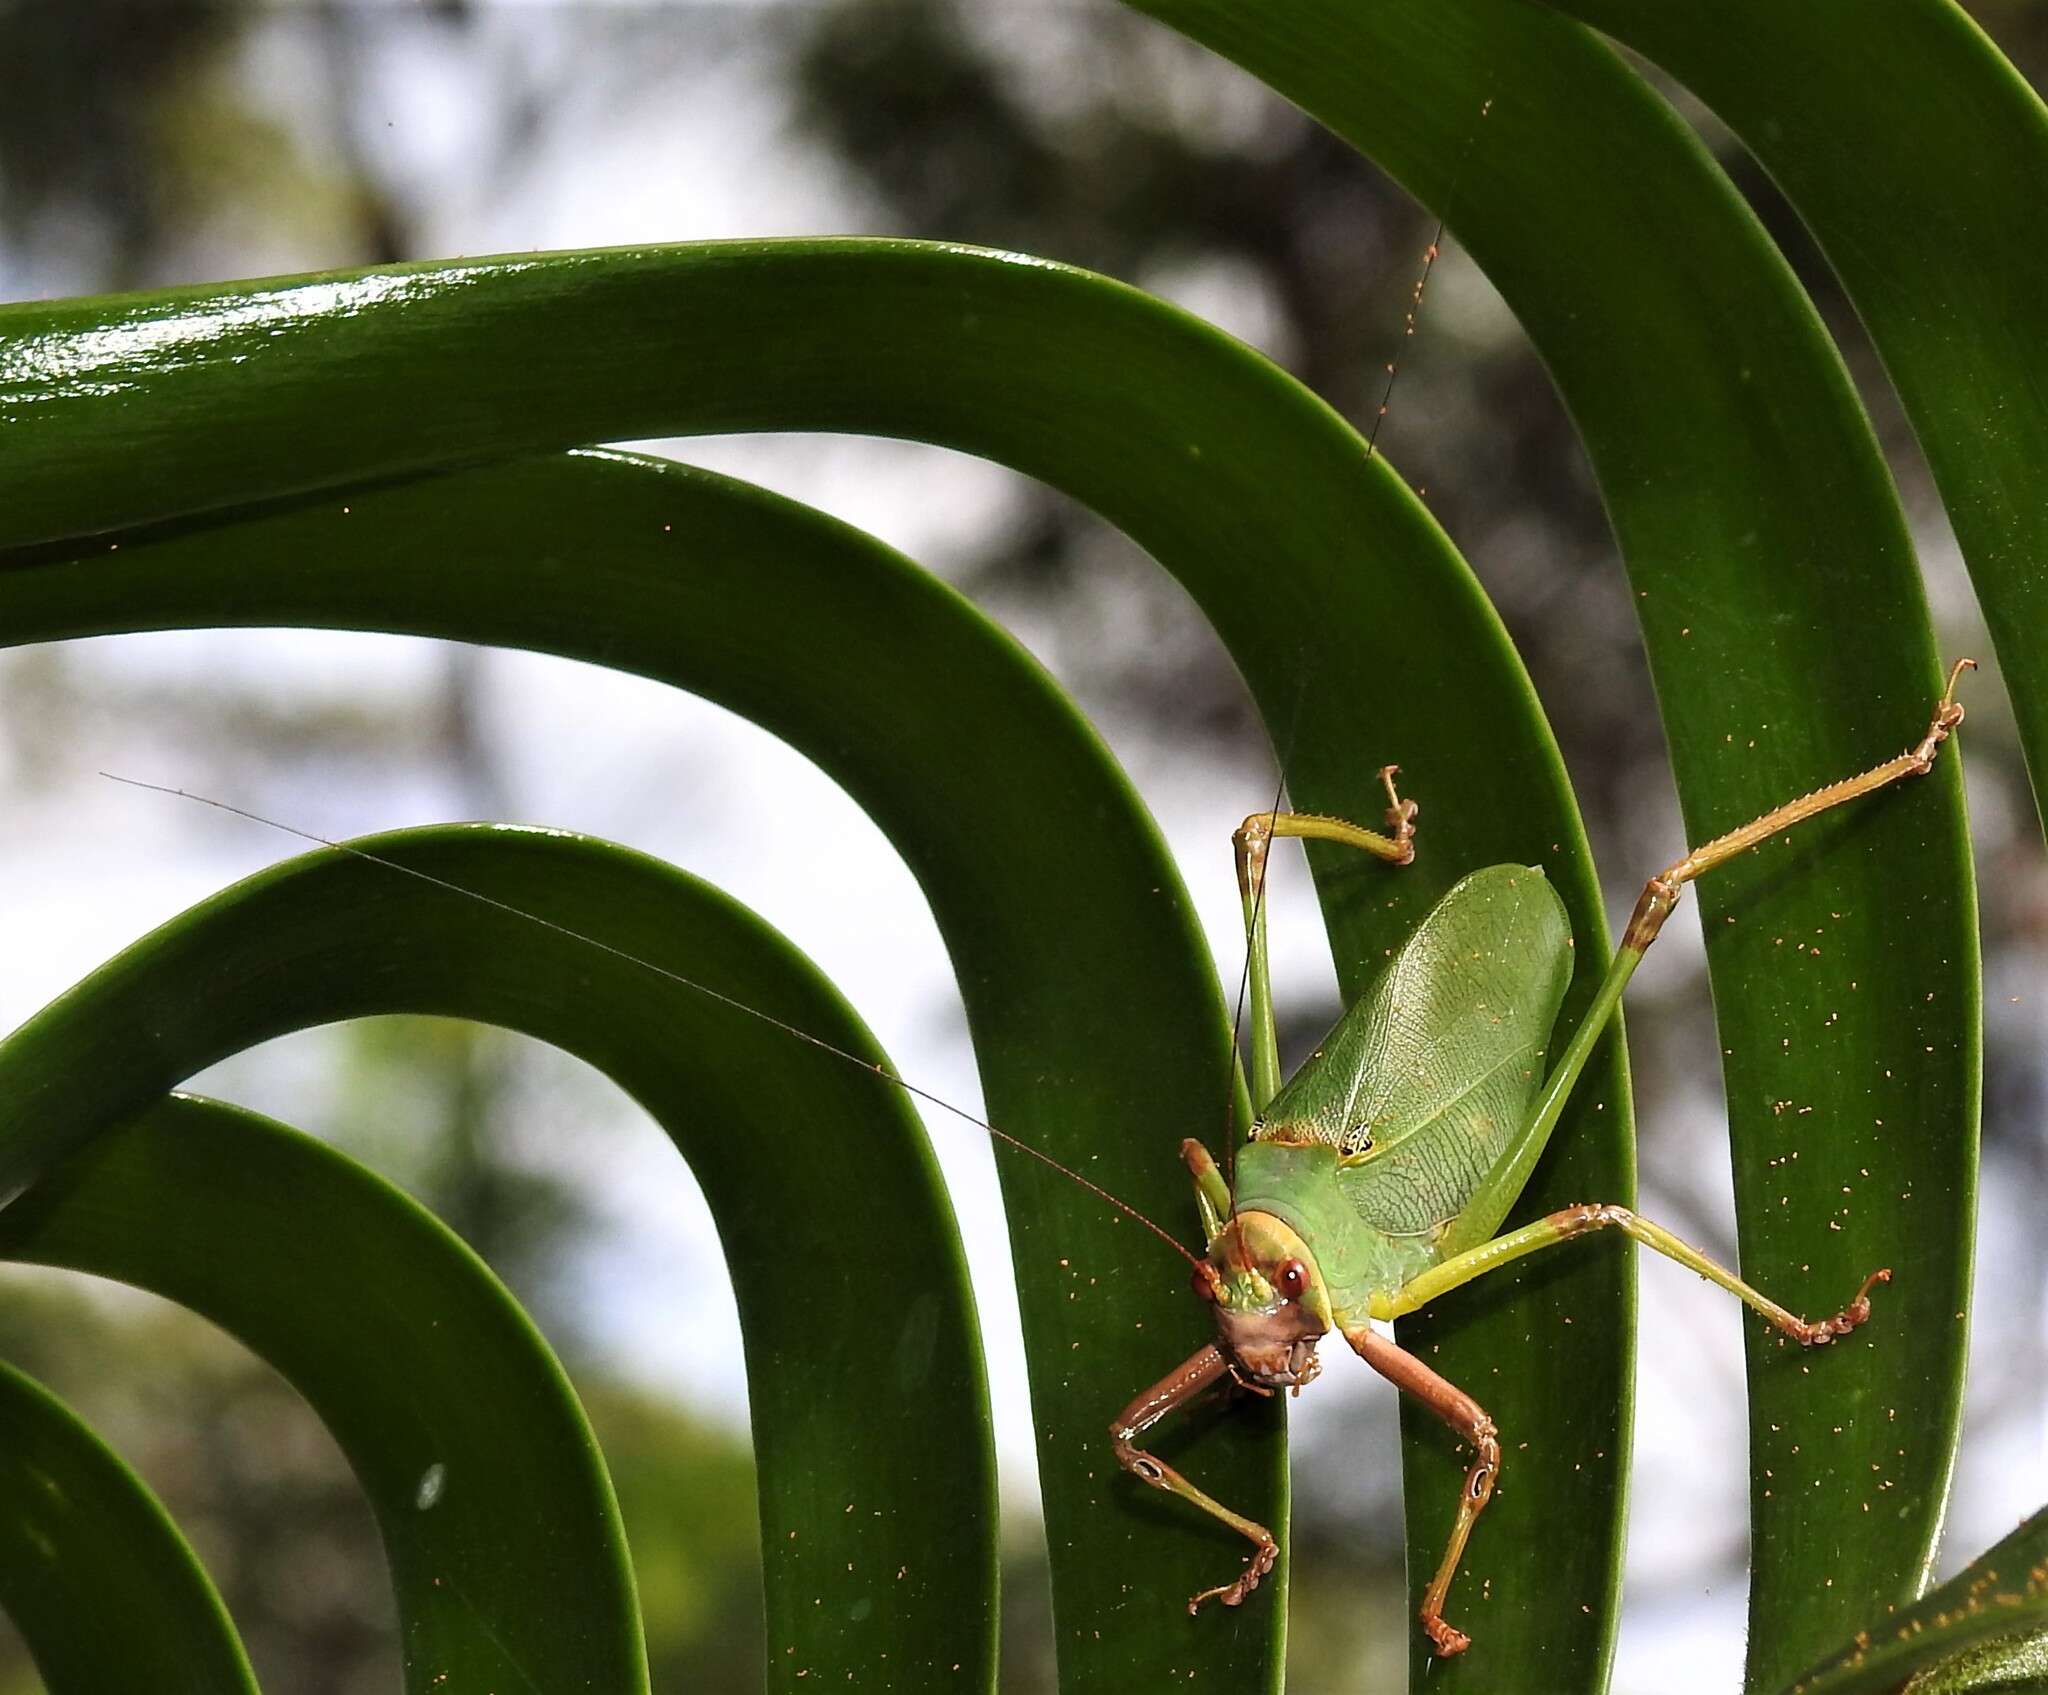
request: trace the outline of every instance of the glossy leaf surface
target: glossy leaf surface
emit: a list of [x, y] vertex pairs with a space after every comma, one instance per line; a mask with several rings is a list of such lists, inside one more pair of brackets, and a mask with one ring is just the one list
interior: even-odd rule
[[[60, 396], [43, 407], [24, 452], [17, 538], [93, 521], [100, 455], [149, 443], [150, 471], [124, 498], [131, 518], [276, 496], [300, 485], [583, 438], [716, 428], [840, 428], [929, 439], [1011, 463], [1094, 505], [1178, 574], [1216, 624], [1272, 723], [1290, 724], [1292, 792], [1312, 809], [1374, 817], [1376, 765], [1396, 755], [1423, 786], [1425, 850], [1413, 869], [1338, 868], [1345, 970], [1376, 960], [1464, 869], [1496, 861], [1542, 862], [1566, 899], [1582, 949], [1605, 950], [1596, 896], [1552, 744], [1498, 624], [1429, 518], [1337, 418], [1254, 355], [1155, 301], [1063, 268], [893, 242], [723, 246], [508, 261], [134, 303], [96, 342], [85, 309], [0, 313], [81, 398], [96, 380], [121, 392], [119, 442]], [[1220, 1118], [1223, 1038], [1213, 977], [1150, 973], [1116, 941], [1141, 916], [1188, 934], [1170, 880], [1151, 872], [1096, 885], [1098, 846], [1131, 841], [1118, 809], [1028, 776], [1034, 745], [1006, 719], [914, 709], [923, 672], [886, 638], [852, 659], [790, 617], [712, 626], [750, 660], [756, 699], [771, 677], [798, 702], [835, 679], [889, 737], [869, 745], [833, 717], [800, 746], [829, 762], [890, 831], [926, 887], [961, 972], [993, 1116], [1163, 1218], [1187, 1204], [1170, 1149]], [[1039, 1428], [1063, 1667], [1070, 1688], [1123, 1689], [1187, 1671], [1261, 1687], [1276, 1677], [1277, 1607], [1187, 1623], [1179, 1597], [1214, 1580], [1236, 1549], [1110, 1474], [1101, 1427], [1123, 1398], [1203, 1340], [1182, 1275], [1055, 1176], [1005, 1172]], [[556, 646], [591, 596], [608, 659], [697, 636], [655, 626], [625, 588], [674, 565], [680, 543], [651, 522], [658, 499], [609, 514], [596, 494], [562, 506], [539, 464], [480, 480], [367, 490], [122, 544], [54, 550], [8, 574], [41, 614], [7, 628], [83, 634], [66, 600], [154, 577], [199, 619], [251, 619], [252, 584], [286, 595], [303, 569], [352, 610], [311, 621], [422, 628], [383, 602], [427, 604], [435, 632], [498, 641], [521, 613], [511, 582], [546, 584], [528, 644]], [[1574, 1350], [1524, 1349], [1533, 1383], [1620, 1372], [1628, 1348], [1623, 1268], [1597, 1255], [1543, 1286], [1534, 1311], [1585, 1314]], [[1268, 1415], [1238, 1411], [1184, 1453], [1204, 1482], [1245, 1510], [1285, 1520]], [[1609, 1195], [1626, 1185], [1626, 1126], [1615, 1058], [1558, 1141], [1557, 1182]], [[290, 419], [318, 434], [319, 452], [278, 451]], [[126, 595], [97, 601], [97, 627], [127, 627]], [[1079, 1302], [1064, 1258], [1114, 1293]], [[1219, 817], [1218, 876], [1229, 875], [1221, 838], [1259, 795]], [[904, 744], [961, 749], [944, 762], [913, 762]], [[263, 572], [211, 566], [245, 545]], [[1398, 690], [1356, 688], [1358, 677], [1399, 677]], [[1075, 855], [1074, 819], [1089, 821], [1088, 853]]]
[[[746, 1333], [767, 1576], [771, 1688], [929, 1676], [989, 1688], [994, 1666], [994, 1481], [981, 1358], [956, 1235], [922, 1132], [894, 1087], [706, 994], [429, 880], [455, 884], [634, 951], [880, 1064], [864, 1031], [804, 961], [743, 910], [666, 866], [583, 838], [478, 825], [370, 838], [360, 846], [417, 874], [326, 851], [251, 878], [151, 934], [21, 1028], [0, 1050], [0, 1157], [11, 1179], [40, 1169], [44, 1180], [4, 1213], [7, 1251], [148, 1282], [232, 1328], [300, 1384], [344, 1444], [378, 1507], [404, 1603], [409, 1687], [642, 1688], [646, 1677], [609, 1489], [572, 1397], [519, 1311], [441, 1228], [322, 1149], [211, 1109], [174, 1104], [133, 1132], [122, 1125], [169, 1085], [254, 1041], [335, 1019], [398, 1011], [478, 1018], [549, 1040], [602, 1069], [651, 1111], [688, 1159], [717, 1219]], [[848, 1237], [864, 1218], [890, 1222], [861, 1236], [858, 1278], [846, 1275]], [[190, 1187], [190, 1226], [159, 1199]]]
[[[645, 1690], [646, 1674], [630, 1571], [611, 1489], [586, 1423], [561, 1369], [509, 1294], [448, 1230], [390, 1186], [318, 1142], [222, 1104], [179, 1095], [102, 1129], [0, 1215], [0, 1258], [71, 1268], [136, 1285], [209, 1318], [283, 1373], [330, 1429], [370, 1499], [391, 1569], [407, 1689], [425, 1695], [464, 1684]], [[100, 989], [87, 989], [70, 1016], [88, 1017]], [[530, 1605], [538, 1592], [557, 1597], [546, 1615]]]
[[[1137, 0], [1144, 9], [1231, 57], [1360, 147], [1440, 213], [1501, 292], [1545, 360], [1579, 429], [1620, 541], [1655, 680], [1689, 839], [1696, 843], [1911, 744], [1925, 727], [1941, 674], [1904, 525], [1873, 437], [1836, 353], [1780, 256], [1690, 130], [1592, 33], [1526, 0], [1400, 0], [1249, 8], [1218, 0]], [[1755, 1676], [1798, 1666], [1862, 1622], [1871, 1605], [1911, 1594], [1933, 1549], [1959, 1427], [1975, 1180], [1979, 1055], [1975, 913], [1955, 761], [1914, 791], [1873, 802], [1710, 876], [1700, 887], [1734, 1150], [1743, 1272], [1793, 1306], [1832, 1311], [1877, 1264], [1898, 1269], [1879, 1321], [1828, 1356], [1794, 1362], [1760, 1326], [1749, 1326]], [[1590, 1498], [1619, 1504], [1611, 1473], [1559, 1470], [1547, 1512], [1518, 1523], [1519, 1556], [1543, 1571], [1533, 1585], [1508, 1582], [1475, 1538], [1475, 1571], [1494, 1575], [1492, 1613], [1513, 1615], [1505, 1668], [1477, 1658], [1427, 1670], [1430, 1690], [1597, 1687], [1609, 1652], [1619, 1525], [1560, 1548], [1555, 1525], [1587, 1526]], [[1532, 1417], [1533, 1432], [1570, 1431], [1573, 1463], [1615, 1453], [1628, 1417], [1618, 1390], [1587, 1376]], [[1406, 1325], [1472, 1374], [1516, 1318], [1477, 1289]], [[1411, 1497], [1411, 1573], [1431, 1570], [1448, 1507]], [[1517, 1218], [1584, 1198], [1542, 1171]], [[1511, 1444], [1502, 1495], [1525, 1461]]]
[[[1221, 998], [1170, 861], [1112, 762], [1038, 668], [953, 593], [860, 533], [745, 485], [646, 459], [584, 453], [349, 495], [347, 514], [324, 502], [0, 575], [5, 627], [25, 638], [210, 622], [297, 623], [459, 635], [608, 663], [694, 689], [773, 728], [842, 781], [905, 852], [931, 901], [963, 986], [994, 1113], [1171, 1225], [1186, 1216], [1187, 1197], [1171, 1138], [1220, 1114], [1223, 1098]], [[1048, 1491], [1072, 1505], [1060, 1563], [1097, 1578], [1081, 1603], [1124, 1618], [1117, 1632], [1087, 1635], [1107, 1684], [1185, 1664], [1192, 1647], [1181, 1603], [1234, 1549], [1199, 1522], [1136, 1505], [1108, 1462], [1104, 1427], [1128, 1395], [1198, 1343], [1201, 1325], [1179, 1260], [1062, 1179], [1010, 1175], [1012, 1216], [1031, 1226], [1017, 1269], [1026, 1316], [1057, 1328], [1037, 1424], [1063, 1469]], [[1210, 1421], [1198, 1444], [1203, 1474], [1251, 1511], [1284, 1516], [1276, 1420], [1251, 1415]], [[1197, 1646], [1260, 1668], [1276, 1618], [1246, 1611], [1217, 1622]], [[1073, 936], [1094, 938], [1094, 969], [1076, 975]], [[1088, 820], [1087, 853], [1075, 854], [1073, 820]], [[941, 1134], [982, 1136], [947, 1119]]]
[[1745, 0], [1707, 10], [1644, 0], [1564, 0], [1562, 7], [1655, 59], [1709, 104], [1769, 172], [1819, 242], [1859, 313], [1920, 439], [1994, 638], [2038, 794], [2048, 767], [2048, 581], [2048, 508], [2038, 497], [2040, 467], [2048, 450], [2048, 245], [2041, 241], [2038, 208], [2048, 188], [2048, 108], [1959, 6], [1944, 0], [1896, 0], [1873, 8], [1842, 0], [1788, 6]]
[[100, 1695], [107, 1690], [147, 1688], [169, 1695], [255, 1695], [256, 1686], [245, 1653], [218, 1595], [185, 1540], [150, 1490], [68, 1407], [26, 1375], [0, 1364], [0, 1602], [28, 1648], [48, 1695]]

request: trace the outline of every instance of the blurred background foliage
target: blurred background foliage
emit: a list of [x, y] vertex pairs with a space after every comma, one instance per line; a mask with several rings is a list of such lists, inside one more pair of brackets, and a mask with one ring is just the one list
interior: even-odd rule
[[[1654, 702], [1599, 499], [1546, 376], [1483, 279], [1448, 249], [1410, 339], [1402, 325], [1434, 222], [1340, 143], [1218, 61], [1109, 5], [900, 0], [608, 7], [148, 5], [74, 0], [0, 8], [0, 296], [22, 298], [441, 256], [417, 237], [436, 196], [515, 203], [541, 153], [630, 131], [647, 113], [742, 98], [762, 104], [767, 128], [801, 147], [851, 227], [1017, 248], [1101, 270], [1226, 318], [1354, 420], [1371, 420], [1394, 356], [1401, 367], [1384, 445], [1482, 572], [1550, 711], [1615, 905], [1678, 838]], [[541, 1324], [576, 1379], [612, 1470], [634, 1551], [656, 1688], [758, 1688], [761, 1634], [750, 1462], [738, 1421], [711, 1421], [621, 1369], [595, 1336], [580, 1264], [602, 1212], [533, 1148], [542, 1125], [624, 1135], [620, 1110], [585, 1074], [493, 1032], [425, 1020], [375, 1020], [332, 1033], [328, 1133], [416, 1194], [485, 1256]], [[271, 1373], [189, 1314], [49, 1274], [7, 1271], [0, 1352], [60, 1392], [150, 1479], [216, 1576], [266, 1687], [340, 1695], [393, 1685], [390, 1603], [370, 1515], [321, 1427]], [[133, 724], [182, 784], [252, 795], [352, 771], [396, 791], [454, 797], [449, 815], [500, 817], [505, 750], [484, 722], [478, 654], [449, 648], [411, 694], [279, 699], [262, 680], [113, 672], [49, 647], [0, 660], [0, 777], [17, 817], [65, 801], [84, 777], [66, 752], [97, 724]], [[1066, 683], [1120, 743], [1167, 744], [1200, 769], [1255, 767], [1264, 754], [1242, 690], [1171, 590], [1123, 538], [1050, 491], [1015, 486], [947, 557], [924, 556], [1005, 620], [1038, 629]], [[2048, 1181], [2038, 985], [2048, 906], [2031, 804], [1994, 687], [1973, 690], [1968, 750], [1987, 945], [1986, 1196], [2035, 1218]], [[1401, 1549], [1388, 1424], [1338, 1420], [1297, 1449], [1294, 1687], [1368, 1689], [1397, 1676], [1406, 1642], [1361, 1622], [1398, 1608]], [[1720, 1257], [1733, 1258], [1726, 1208], [1709, 1203], [1717, 1091], [1706, 983], [1695, 959], [1658, 977], [1630, 1015], [1648, 1210]], [[1656, 80], [1701, 127], [1799, 270], [1847, 352], [1913, 517], [1946, 650], [1981, 651], [1973, 606], [1917, 449], [1837, 287], [1766, 181], [1682, 92]], [[1975, 1361], [1965, 1453], [2040, 1440], [2044, 1300], [2036, 1282], [1999, 1292], [1997, 1339]], [[1026, 1525], [1005, 1570], [1005, 1688], [1050, 1687], [1044, 1575]], [[2048, 3], [1982, 0], [1967, 7], [2037, 87], [2048, 74]], [[470, 96], [440, 121], [462, 136], [397, 131], [379, 91], [429, 69]], [[1740, 1524], [1723, 1544], [1694, 1547], [1682, 1585], [1740, 1585]], [[12, 1638], [0, 1643], [0, 1695], [39, 1687]], [[1319, 1030], [1327, 1005], [1287, 1006], [1297, 1042]], [[1987, 1215], [1982, 1255], [1998, 1264], [2001, 1220]], [[692, 163], [748, 182], [743, 158]], [[315, 102], [286, 118], [278, 87]]]

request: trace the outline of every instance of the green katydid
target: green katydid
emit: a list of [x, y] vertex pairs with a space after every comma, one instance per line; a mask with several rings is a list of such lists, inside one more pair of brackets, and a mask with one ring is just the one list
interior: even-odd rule
[[1967, 659], [1956, 664], [1922, 740], [1894, 759], [1784, 805], [1698, 848], [1649, 880], [1588, 1010], [1547, 1075], [1540, 1069], [1572, 974], [1569, 925], [1562, 902], [1538, 869], [1500, 865], [1472, 873], [1446, 893], [1290, 1082], [1280, 1084], [1263, 908], [1266, 855], [1275, 836], [1344, 842], [1397, 866], [1413, 860], [1416, 803], [1402, 800], [1386, 767], [1387, 834], [1329, 817], [1276, 812], [1251, 815], [1234, 836], [1250, 954], [1253, 1128], [1237, 1152], [1233, 1189], [1200, 1141], [1183, 1142], [1207, 1246], [1194, 1286], [1212, 1308], [1218, 1337], [1127, 1405], [1111, 1428], [1117, 1459], [1146, 1483], [1182, 1496], [1247, 1536], [1254, 1550], [1241, 1576], [1191, 1598], [1238, 1605], [1273, 1567], [1279, 1547], [1266, 1527], [1229, 1510], [1135, 1442], [1144, 1431], [1225, 1377], [1259, 1392], [1304, 1385], [1318, 1375], [1317, 1343], [1333, 1329], [1372, 1367], [1429, 1408], [1474, 1450], [1448, 1544], [1421, 1603], [1420, 1621], [1439, 1655], [1462, 1653], [1470, 1639], [1443, 1618], [1445, 1600], [1473, 1526], [1492, 1493], [1501, 1457], [1497, 1428], [1478, 1402], [1372, 1328], [1536, 1250], [1600, 1228], [1617, 1228], [1729, 1290], [1788, 1336], [1810, 1347], [1846, 1334], [1870, 1316], [1870, 1289], [1891, 1272], [1875, 1270], [1838, 1314], [1813, 1322], [1797, 1317], [1662, 1228], [1617, 1205], [1575, 1205], [1498, 1237], [1625, 986], [1689, 881], [1803, 820], [1932, 767], [1938, 749], [1965, 716], [1952, 696]]

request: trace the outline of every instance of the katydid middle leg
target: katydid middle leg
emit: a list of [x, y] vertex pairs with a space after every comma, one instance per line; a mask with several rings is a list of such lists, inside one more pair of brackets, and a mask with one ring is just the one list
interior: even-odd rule
[[1240, 891], [1246, 922], [1252, 1027], [1252, 1107], [1261, 1113], [1280, 1088], [1277, 1035], [1273, 1011], [1264, 907], [1264, 884], [1270, 842], [1279, 837], [1333, 841], [1358, 848], [1394, 865], [1412, 863], [1417, 803], [1400, 798], [1393, 781], [1400, 768], [1390, 764], [1377, 773], [1390, 801], [1385, 820], [1391, 834], [1383, 834], [1334, 816], [1288, 812], [1262, 812], [1248, 816], [1233, 835]]
[[1811, 1321], [1795, 1315], [1671, 1232], [1617, 1204], [1582, 1204], [1557, 1211], [1444, 1261], [1413, 1278], [1392, 1295], [1373, 1301], [1372, 1316], [1386, 1320], [1406, 1315], [1452, 1289], [1539, 1250], [1602, 1228], [1617, 1227], [1640, 1243], [1684, 1265], [1738, 1297], [1788, 1337], [1806, 1346], [1825, 1344], [1857, 1327], [1870, 1316], [1870, 1288], [1891, 1278], [1890, 1269], [1880, 1269], [1867, 1277], [1847, 1306], [1827, 1318]]
[[[1402, 1287], [1395, 1295], [1372, 1303], [1372, 1318], [1404, 1317], [1435, 1297], [1539, 1249], [1603, 1227], [1616, 1227], [1731, 1291], [1784, 1332], [1807, 1346], [1825, 1343], [1853, 1329], [1869, 1316], [1869, 1288], [1890, 1276], [1888, 1269], [1872, 1274], [1845, 1309], [1825, 1320], [1809, 1321], [1792, 1314], [1669, 1232], [1620, 1206], [1586, 1205], [1562, 1210], [1429, 1269]], [[1501, 1460], [1496, 1426], [1476, 1401], [1365, 1323], [1344, 1328], [1343, 1335], [1360, 1357], [1408, 1394], [1417, 1398], [1475, 1449], [1447, 1546], [1420, 1605], [1420, 1621], [1441, 1655], [1462, 1653], [1469, 1639], [1442, 1618], [1443, 1605], [1477, 1517], [1490, 1499]]]

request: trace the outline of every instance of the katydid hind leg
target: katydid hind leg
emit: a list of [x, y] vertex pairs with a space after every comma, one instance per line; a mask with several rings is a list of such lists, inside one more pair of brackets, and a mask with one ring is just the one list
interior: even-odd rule
[[1976, 661], [1964, 657], [1953, 666], [1924, 733], [1915, 746], [1856, 775], [1829, 784], [1779, 806], [1691, 851], [1648, 880], [1624, 935], [1623, 946], [1646, 950], [1675, 906], [1685, 884], [1799, 824], [1907, 778], [1929, 774], [1939, 750], [1965, 718], [1965, 708], [1952, 697], [1963, 670], [1976, 667]]
[[1865, 771], [1774, 808], [1748, 824], [1709, 841], [1648, 879], [1617, 949], [1587, 1009], [1516, 1134], [1440, 1240], [1439, 1250], [1446, 1261], [1490, 1241], [1525, 1187], [1569, 1098], [1607, 1027], [1617, 1016], [1624, 988], [1679, 899], [1684, 884], [1797, 825], [1841, 805], [1932, 769], [1939, 748], [1962, 722], [1965, 709], [1952, 697], [1961, 673], [1976, 662], [1965, 658], [1954, 666], [1922, 737], [1914, 747]]
[[1490, 1500], [1500, 1465], [1500, 1447], [1495, 1423], [1478, 1402], [1427, 1366], [1420, 1359], [1374, 1331], [1368, 1323], [1343, 1329], [1344, 1337], [1363, 1360], [1403, 1392], [1414, 1397], [1473, 1449], [1448, 1542], [1419, 1608], [1419, 1621], [1439, 1655], [1447, 1658], [1465, 1651], [1471, 1639], [1443, 1619], [1443, 1607], [1477, 1518]]
[[1195, 1594], [1187, 1603], [1190, 1614], [1198, 1611], [1203, 1600], [1218, 1599], [1226, 1606], [1237, 1606], [1275, 1566], [1279, 1551], [1277, 1541], [1266, 1527], [1222, 1505], [1156, 1456], [1136, 1446], [1138, 1436], [1230, 1374], [1230, 1365], [1213, 1342], [1133, 1399], [1111, 1426], [1112, 1443], [1120, 1465], [1146, 1483], [1184, 1498], [1245, 1536], [1253, 1545], [1253, 1553], [1243, 1573], [1232, 1581]]

